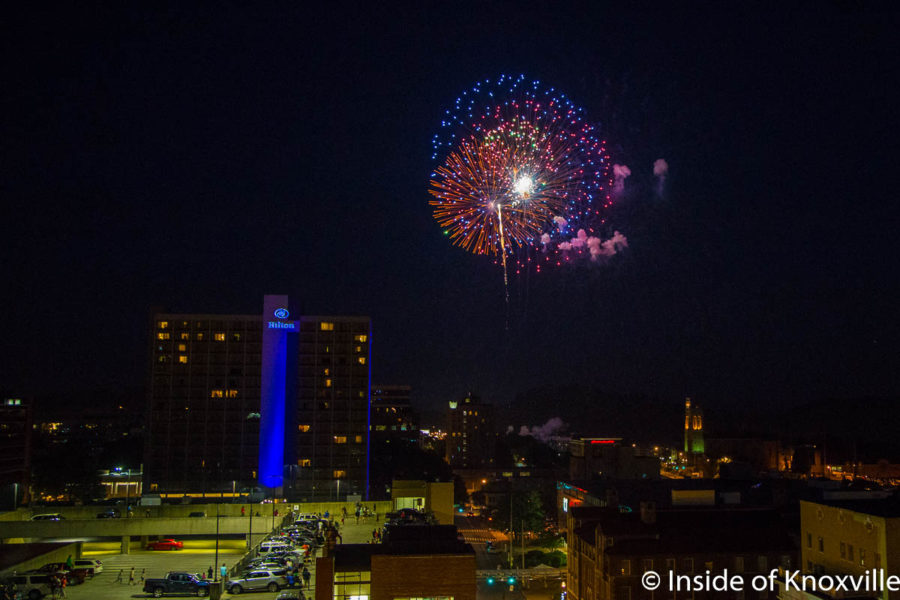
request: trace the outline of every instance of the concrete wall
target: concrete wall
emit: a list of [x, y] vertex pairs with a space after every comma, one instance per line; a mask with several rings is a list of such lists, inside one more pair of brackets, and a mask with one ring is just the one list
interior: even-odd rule
[[56, 548], [32, 558], [14, 564], [5, 569], [0, 574], [0, 578], [15, 573], [22, 573], [29, 570], [38, 569], [47, 563], [58, 562], [66, 562], [67, 558], [71, 556], [74, 560], [81, 557], [81, 543], [77, 542], [75, 543], [53, 544]]
[[[192, 535], [216, 535], [216, 517], [207, 518], [93, 519], [87, 520], [67, 519], [59, 521], [8, 521], [0, 522], [0, 539], [18, 538], [72, 538], [95, 537], [149, 536], [174, 537]], [[218, 530], [220, 534], [250, 534], [251, 519], [247, 517], [225, 517], [218, 519]], [[272, 530], [272, 518], [252, 518], [252, 528], [255, 533]], [[284, 518], [276, 518], [276, 526], [280, 525]]]

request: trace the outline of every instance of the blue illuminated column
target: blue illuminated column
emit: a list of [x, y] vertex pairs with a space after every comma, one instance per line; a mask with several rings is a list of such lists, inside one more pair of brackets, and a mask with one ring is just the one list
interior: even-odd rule
[[261, 485], [268, 488], [277, 488], [283, 486], [283, 475], [285, 452], [285, 428], [286, 380], [288, 369], [289, 334], [298, 332], [298, 322], [290, 320], [287, 295], [266, 295], [264, 298], [261, 381], [260, 434], [258, 480]]

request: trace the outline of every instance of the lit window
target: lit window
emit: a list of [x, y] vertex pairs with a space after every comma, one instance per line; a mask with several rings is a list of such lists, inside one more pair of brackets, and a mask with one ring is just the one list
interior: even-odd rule
[[338, 479], [345, 478], [346, 476], [346, 471], [344, 470], [334, 470], [333, 473], [333, 477], [334, 479]]
[[223, 398], [224, 394], [223, 390], [219, 389], [213, 389], [215, 390], [211, 390], [210, 395], [211, 398]]
[[225, 333], [221, 332], [214, 333], [214, 337], [215, 341], [225, 341]]
[[200, 332], [199, 331], [196, 335], [196, 340], [198, 341], [202, 341], [204, 338], [204, 333]]
[[188, 362], [188, 357], [185, 355], [180, 355], [178, 359], [179, 363], [182, 364], [187, 364]]
[[164, 363], [168, 361], [168, 356], [166, 355], [160, 355], [157, 360], [158, 360], [159, 363]]
[[362, 347], [360, 346], [356, 346], [356, 352], [358, 353], [362, 351]]
[[189, 340], [190, 338], [190, 334], [186, 332], [182, 332], [180, 335], [180, 339], [183, 340]]
[[321, 322], [320, 325], [320, 329], [323, 331], [333, 331], [334, 329], [334, 323], [330, 322]]
[[363, 396], [364, 398], [364, 393], [363, 391], [359, 391], [358, 393], [358, 397], [362, 398]]
[[170, 333], [166, 332], [159, 332], [156, 337], [160, 340], [166, 340], [170, 339]]
[[310, 425], [306, 424], [300, 424], [302, 425], [298, 425], [298, 430], [301, 432], [308, 432], [310, 429]]
[[359, 364], [364, 365], [366, 364], [366, 357], [362, 356], [361, 355], [358, 359]]
[[330, 374], [330, 370], [329, 368], [325, 368], [324, 370], [324, 374], [325, 376], [329, 376]]
[[325, 387], [328, 388], [332, 387], [332, 380], [330, 379], [326, 379], [325, 382]]
[[309, 459], [299, 459], [298, 462], [298, 466], [305, 467], [310, 467], [311, 465], [311, 460]]
[[186, 344], [179, 344], [178, 346], [178, 350], [181, 352], [186, 352]]
[[354, 337], [355, 341], [363, 343], [367, 341], [367, 335], [358, 335]]
[[346, 444], [347, 442], [347, 437], [345, 436], [334, 436], [334, 443], [337, 444]]
[[232, 337], [233, 341], [240, 341], [241, 339], [241, 334], [237, 332], [232, 333]]
[[225, 391], [225, 397], [230, 398], [236, 398], [238, 395], [238, 390], [234, 389], [230, 389]]
[[160, 321], [158, 324], [159, 329], [167, 329], [169, 324], [167, 321]]
[[357, 443], [358, 444], [363, 442], [363, 439], [361, 435], [356, 435], [354, 439], [355, 439], [355, 443]]

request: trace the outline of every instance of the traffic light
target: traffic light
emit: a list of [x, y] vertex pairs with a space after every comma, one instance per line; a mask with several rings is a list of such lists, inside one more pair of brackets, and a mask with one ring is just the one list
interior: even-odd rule
[[487, 583], [489, 586], [494, 584], [495, 583], [495, 579], [492, 577], [488, 577], [487, 579]]

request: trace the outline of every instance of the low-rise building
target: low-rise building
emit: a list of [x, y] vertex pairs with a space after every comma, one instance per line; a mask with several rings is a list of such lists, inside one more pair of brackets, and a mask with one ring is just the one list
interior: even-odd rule
[[476, 562], [473, 547], [458, 539], [457, 527], [450, 525], [407, 525], [389, 527], [381, 544], [343, 544], [335, 546], [325, 557], [317, 559], [315, 600], [413, 600], [427, 598], [438, 600], [476, 600]]
[[[662, 585], [655, 592], [659, 598], [677, 597], [667, 588], [669, 573], [692, 576], [706, 572], [721, 573], [726, 569], [748, 581], [755, 575], [768, 574], [776, 568], [792, 569], [796, 563], [796, 550], [789, 536], [787, 527], [775, 511], [760, 509], [700, 507], [658, 510], [652, 503], [644, 503], [639, 511], [623, 512], [617, 509], [597, 507], [573, 507], [569, 512], [568, 543], [568, 593], [571, 600], [630, 600], [654, 598], [654, 592], [645, 588], [640, 579], [645, 572], [654, 571], [662, 577]], [[704, 597], [704, 593], [688, 593], [686, 597]], [[774, 592], [759, 597], [775, 597]], [[712, 598], [716, 591], [705, 595]]]

